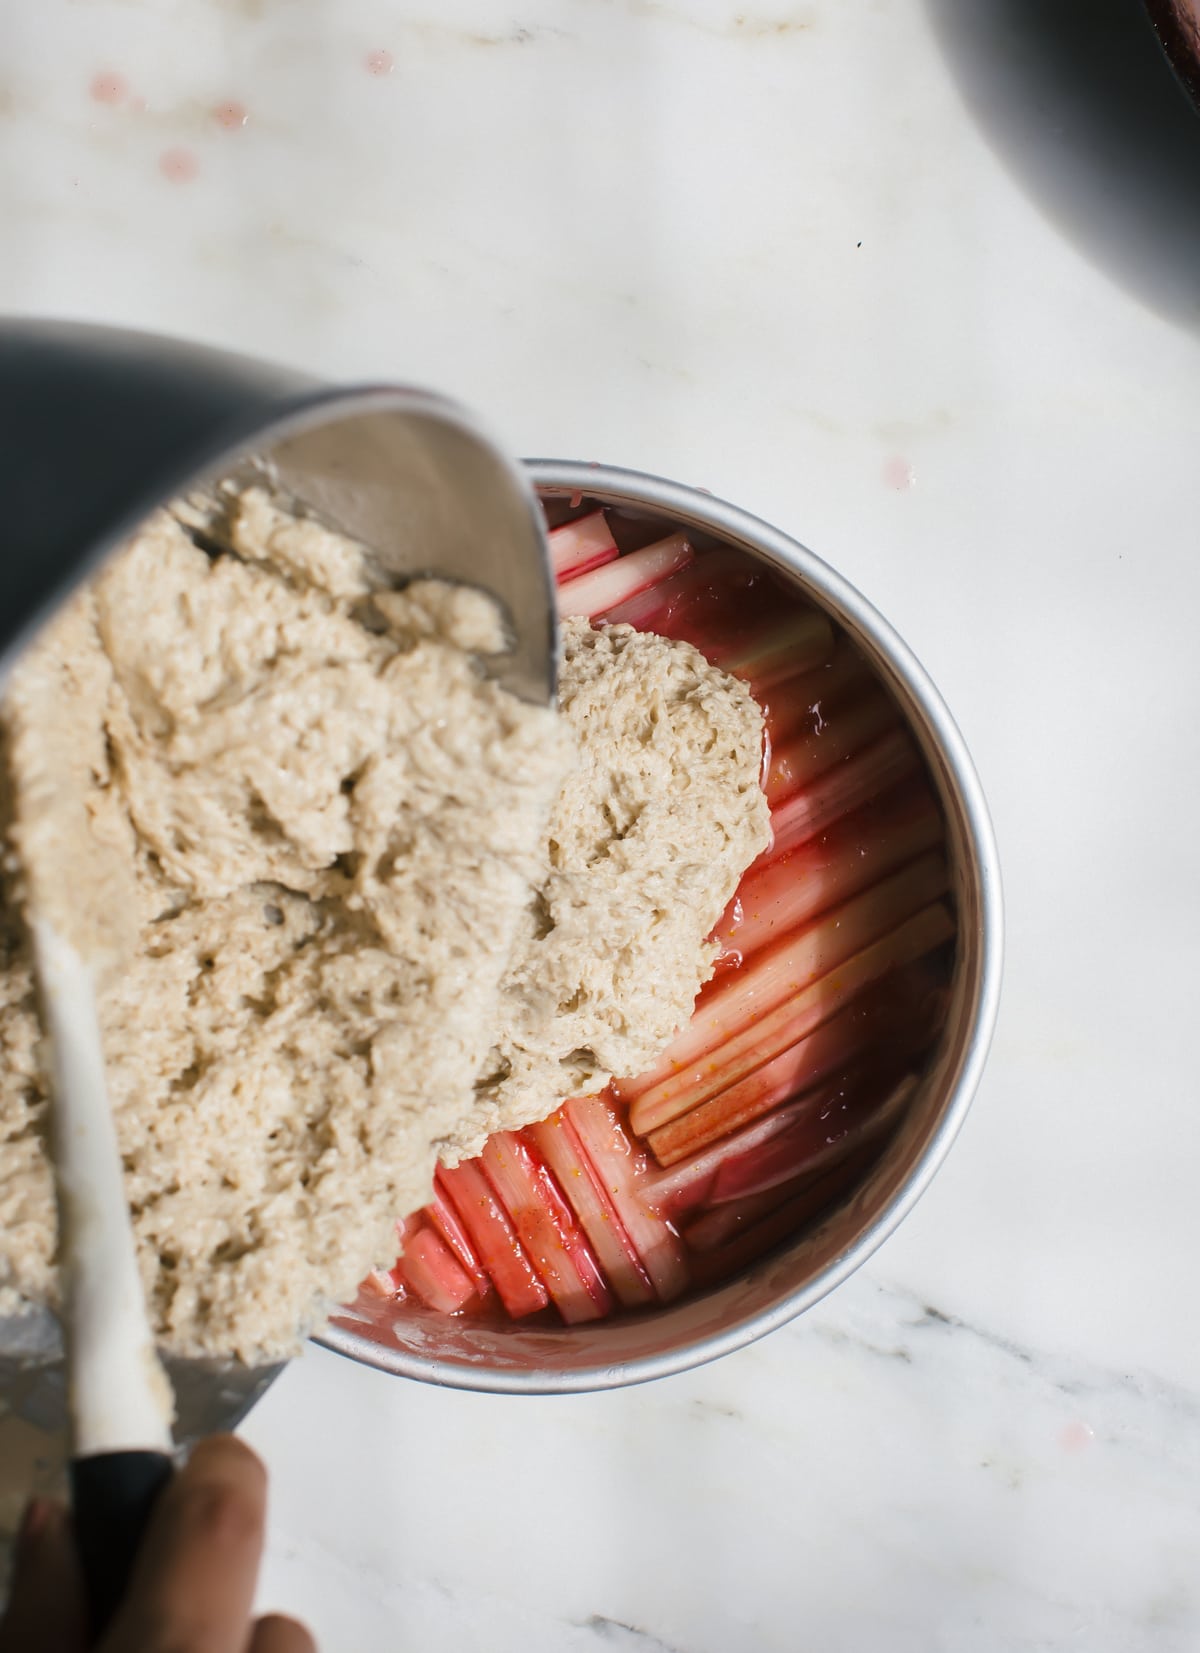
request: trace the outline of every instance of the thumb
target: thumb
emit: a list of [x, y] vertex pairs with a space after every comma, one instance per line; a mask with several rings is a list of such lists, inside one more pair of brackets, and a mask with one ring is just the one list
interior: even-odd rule
[[66, 1507], [51, 1499], [34, 1499], [27, 1508], [17, 1541], [9, 1606], [0, 1625], [0, 1653], [82, 1653], [86, 1646], [86, 1620], [82, 1580]]

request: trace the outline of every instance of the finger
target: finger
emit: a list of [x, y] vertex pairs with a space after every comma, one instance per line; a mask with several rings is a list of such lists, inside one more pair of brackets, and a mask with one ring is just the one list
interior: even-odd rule
[[253, 1635], [247, 1653], [317, 1653], [316, 1645], [307, 1629], [295, 1620], [279, 1615], [269, 1615], [256, 1622]]
[[243, 1653], [248, 1637], [252, 1602], [262, 1548], [267, 1482], [262, 1464], [250, 1449], [230, 1435], [202, 1441], [181, 1473], [167, 1486], [155, 1510], [136, 1564], [128, 1593], [101, 1653], [159, 1653], [160, 1649], [187, 1649], [187, 1653]]
[[17, 1542], [10, 1599], [0, 1630], [0, 1653], [81, 1653], [86, 1644], [86, 1621], [82, 1580], [66, 1508], [53, 1500], [37, 1499], [29, 1504]]

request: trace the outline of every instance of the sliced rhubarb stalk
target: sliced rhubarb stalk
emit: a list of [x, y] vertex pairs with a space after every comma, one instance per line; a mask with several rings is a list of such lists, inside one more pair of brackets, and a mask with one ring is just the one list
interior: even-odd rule
[[534, 1313], [548, 1306], [549, 1296], [524, 1249], [504, 1209], [481, 1170], [478, 1159], [462, 1163], [453, 1169], [440, 1168], [438, 1175], [440, 1186], [460, 1218], [509, 1315], [517, 1319]]
[[763, 860], [778, 858], [833, 826], [839, 819], [875, 799], [919, 769], [920, 761], [916, 746], [904, 729], [891, 731], [776, 808], [772, 814], [772, 843]]
[[662, 1167], [673, 1166], [817, 1085], [830, 1074], [845, 1066], [858, 1050], [862, 1029], [854, 1002], [820, 1029], [721, 1094], [650, 1134], [646, 1141]]
[[736, 954], [741, 962], [887, 875], [923, 851], [941, 842], [944, 828], [941, 814], [930, 792], [923, 787], [885, 807], [871, 806], [844, 821], [833, 831], [748, 874], [713, 934], [724, 952]]
[[635, 596], [594, 617], [598, 624], [605, 625], [627, 624], [639, 631], [651, 631], [664, 636], [670, 635], [668, 618], [671, 607], [671, 588], [675, 583], [672, 578], [651, 586]]
[[638, 1097], [631, 1111], [631, 1125], [643, 1137], [736, 1084], [826, 1023], [859, 992], [891, 971], [916, 960], [953, 937], [954, 920], [943, 904], [935, 902], [841, 963], [811, 985], [750, 1024], [718, 1048], [709, 1050], [701, 1059], [666, 1078]]
[[833, 656], [815, 669], [773, 685], [763, 706], [769, 735], [774, 745], [782, 745], [804, 730], [819, 729], [844, 706], [877, 681], [859, 652], [844, 638], [838, 641]]
[[575, 1212], [617, 1297], [627, 1307], [639, 1307], [656, 1301], [653, 1284], [607, 1190], [595, 1172], [569, 1119], [561, 1110], [545, 1122], [527, 1129], [525, 1133], [550, 1169]]
[[[881, 1144], [876, 1141], [816, 1179], [807, 1179], [798, 1193], [769, 1210], [769, 1214], [755, 1222], [750, 1216], [746, 1225], [739, 1224], [729, 1240], [712, 1248], [698, 1244], [691, 1257], [696, 1284], [711, 1286], [732, 1275], [801, 1232], [813, 1219], [827, 1212], [867, 1175], [873, 1163], [878, 1159]], [[708, 1221], [707, 1214], [689, 1229], [689, 1236], [707, 1237], [699, 1225]], [[711, 1214], [715, 1224], [717, 1212]]]
[[645, 1178], [640, 1185], [641, 1199], [655, 1211], [677, 1224], [699, 1208], [718, 1203], [719, 1179], [724, 1168], [749, 1156], [753, 1162], [778, 1137], [788, 1137], [801, 1125], [812, 1122], [841, 1091], [835, 1085], [797, 1099], [732, 1136], [670, 1168]]
[[815, 1175], [897, 1125], [907, 1107], [919, 1081], [909, 1074], [902, 1081], [885, 1086], [878, 1080], [841, 1082], [805, 1096], [643, 1184], [643, 1198], [663, 1214], [678, 1222], [700, 1206], [712, 1207], [754, 1199], [782, 1186], [791, 1191], [801, 1178]]
[[876, 1090], [828, 1103], [820, 1116], [803, 1118], [795, 1125], [775, 1134], [758, 1152], [729, 1158], [712, 1183], [709, 1199], [712, 1208], [686, 1229], [687, 1243], [699, 1250], [712, 1249], [738, 1230], [788, 1200], [804, 1186], [851, 1158], [860, 1166], [898, 1126], [917, 1088], [918, 1078], [910, 1074], [881, 1096]]
[[394, 1299], [403, 1292], [403, 1286], [395, 1278], [395, 1270], [373, 1269], [364, 1279], [361, 1289], [372, 1295], [388, 1299]]
[[403, 1253], [396, 1266], [396, 1271], [408, 1287], [428, 1306], [443, 1314], [455, 1314], [477, 1293], [474, 1282], [456, 1262], [449, 1249], [428, 1225], [421, 1223], [406, 1234]]
[[619, 553], [603, 511], [598, 510], [550, 531], [547, 537], [554, 576], [561, 583], [615, 559]]
[[703, 1253], [725, 1243], [739, 1232], [787, 1202], [817, 1180], [812, 1174], [802, 1174], [789, 1182], [780, 1184], [766, 1192], [706, 1209], [683, 1228], [682, 1233], [690, 1250]]
[[547, 1170], [524, 1141], [513, 1132], [499, 1132], [490, 1137], [480, 1157], [481, 1167], [515, 1226], [518, 1235], [564, 1320], [570, 1324], [601, 1318], [612, 1310], [612, 1297], [594, 1254], [563, 1196]]
[[689, 1273], [685, 1250], [674, 1229], [641, 1201], [639, 1190], [649, 1166], [648, 1156], [629, 1137], [613, 1104], [604, 1096], [574, 1097], [564, 1109], [595, 1172], [613, 1202], [661, 1301], [669, 1301], [687, 1288]]
[[731, 605], [745, 600], [762, 578], [761, 567], [729, 547], [701, 553], [685, 569], [605, 612], [604, 624], [628, 624], [639, 630], [650, 630], [671, 638], [684, 637], [698, 646], [697, 637], [707, 615], [728, 614]]
[[691, 544], [683, 533], [677, 533], [663, 540], [610, 562], [559, 586], [557, 596], [559, 617], [582, 616], [592, 618], [603, 614], [667, 578], [691, 562], [694, 554]]
[[774, 808], [833, 769], [835, 765], [845, 763], [882, 734], [898, 725], [899, 713], [895, 705], [880, 689], [841, 710], [818, 730], [810, 730], [781, 746], [774, 746], [765, 789], [769, 805]]
[[835, 1074], [846, 1071], [857, 1058], [889, 1065], [914, 1059], [933, 1041], [945, 1016], [945, 996], [937, 992], [922, 992], [909, 969], [894, 974], [897, 990], [890, 993], [886, 984], [853, 1000], [810, 1035], [740, 1081], [651, 1134], [647, 1141], [660, 1165], [667, 1168], [734, 1132], [791, 1098], [811, 1090]]
[[797, 1177], [828, 1167], [866, 1141], [888, 1132], [899, 1122], [917, 1087], [917, 1078], [911, 1074], [882, 1094], [879, 1086], [854, 1083], [836, 1086], [817, 1111], [800, 1111], [788, 1126], [749, 1152], [727, 1154], [716, 1173], [709, 1195], [709, 1203], [714, 1205], [762, 1194], [780, 1185], [794, 1182]]
[[757, 697], [764, 695], [776, 684], [796, 674], [809, 672], [830, 659], [834, 650], [834, 633], [828, 618], [817, 610], [799, 606], [781, 620], [776, 614], [748, 636], [728, 644], [715, 644], [701, 649], [711, 660], [729, 673], [747, 682]]
[[471, 1279], [481, 1300], [487, 1297], [493, 1289], [487, 1272], [475, 1251], [465, 1228], [450, 1202], [441, 1182], [439, 1173], [435, 1178], [434, 1198], [423, 1210], [424, 1217], [448, 1247], [460, 1266]]
[[648, 1117], [639, 1098], [684, 1069], [702, 1062], [758, 1018], [798, 994], [946, 891], [949, 876], [943, 855], [931, 851], [757, 955], [753, 961], [726, 979], [698, 1003], [690, 1021], [650, 1071], [632, 1081], [621, 1081], [617, 1088], [621, 1098], [635, 1102], [631, 1122], [639, 1136], [667, 1121]]

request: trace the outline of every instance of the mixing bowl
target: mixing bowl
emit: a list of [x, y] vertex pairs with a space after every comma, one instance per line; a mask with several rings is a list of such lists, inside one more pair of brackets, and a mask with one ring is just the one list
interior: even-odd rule
[[1002, 953], [1001, 895], [996, 849], [984, 799], [969, 755], [948, 710], [914, 655], [863, 596], [804, 546], [748, 513], [691, 487], [626, 470], [584, 463], [540, 459], [527, 462], [529, 477], [550, 510], [563, 503], [602, 506], [624, 516], [660, 525], [663, 533], [678, 527], [761, 558], [840, 625], [860, 648], [894, 698], [921, 750], [945, 815], [958, 932], [947, 1020], [903, 1124], [863, 1183], [816, 1225], [714, 1290], [650, 1311], [577, 1326], [528, 1325], [440, 1315], [409, 1301], [401, 1305], [364, 1294], [316, 1339], [322, 1345], [377, 1369], [442, 1385], [504, 1393], [570, 1392], [615, 1387], [674, 1373], [729, 1352], [774, 1330], [816, 1303], [864, 1262], [911, 1210], [951, 1147], [980, 1078], [997, 1011]]

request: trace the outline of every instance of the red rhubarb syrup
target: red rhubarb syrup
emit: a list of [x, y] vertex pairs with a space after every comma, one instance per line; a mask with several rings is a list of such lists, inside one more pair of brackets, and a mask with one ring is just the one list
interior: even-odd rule
[[898, 1129], [936, 1045], [948, 1005], [955, 933], [941, 811], [923, 761], [893, 698], [845, 634], [764, 562], [705, 537], [580, 501], [547, 505], [561, 610], [686, 640], [746, 683], [766, 714], [762, 783], [771, 808], [773, 843], [746, 873], [714, 933], [721, 951], [688, 1026], [649, 1073], [620, 1079], [599, 1096], [574, 1098], [542, 1125], [493, 1137], [478, 1160], [439, 1172], [435, 1200], [401, 1224], [403, 1254], [392, 1270], [373, 1274], [363, 1293], [447, 1314], [535, 1324], [572, 1324], [649, 1310], [719, 1283], [821, 1222], [862, 1183]]

